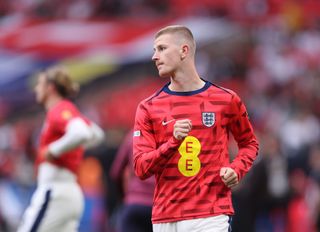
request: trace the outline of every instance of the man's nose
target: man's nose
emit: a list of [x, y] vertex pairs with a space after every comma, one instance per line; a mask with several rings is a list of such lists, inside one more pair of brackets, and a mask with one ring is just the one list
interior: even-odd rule
[[156, 52], [155, 51], [152, 57], [153, 62], [154, 61], [158, 60], [158, 56]]

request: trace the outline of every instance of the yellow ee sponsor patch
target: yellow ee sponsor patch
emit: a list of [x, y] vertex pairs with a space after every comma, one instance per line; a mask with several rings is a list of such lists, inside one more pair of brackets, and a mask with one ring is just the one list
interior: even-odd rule
[[185, 176], [188, 177], [195, 176], [200, 171], [201, 165], [200, 158], [199, 160], [198, 156], [200, 153], [201, 149], [201, 145], [199, 140], [195, 137], [191, 136], [187, 136], [184, 140], [180, 146], [178, 150], [181, 156], [181, 157], [178, 162], [178, 168], [181, 173]]

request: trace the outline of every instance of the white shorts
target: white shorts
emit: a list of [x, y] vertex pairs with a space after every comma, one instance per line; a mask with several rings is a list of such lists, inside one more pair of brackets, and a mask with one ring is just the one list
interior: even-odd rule
[[226, 215], [218, 215], [220, 216], [215, 216], [211, 217], [194, 219], [179, 221], [175, 222], [165, 223], [153, 224], [153, 232], [187, 232], [185, 231], [192, 232], [229, 232], [231, 231], [231, 227], [230, 223], [231, 221], [231, 217]]
[[33, 195], [29, 206], [25, 212], [21, 223], [18, 232], [73, 232], [77, 231], [84, 207], [84, 200], [82, 192], [79, 185], [75, 182], [60, 182], [52, 183], [46, 186], [39, 186]]

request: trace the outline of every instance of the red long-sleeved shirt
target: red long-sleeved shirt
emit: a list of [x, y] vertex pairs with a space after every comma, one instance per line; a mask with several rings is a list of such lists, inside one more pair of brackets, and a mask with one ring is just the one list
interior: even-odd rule
[[[156, 94], [140, 103], [137, 109], [134, 130], [133, 144], [134, 154], [134, 166], [136, 175], [143, 179], [155, 174], [156, 182], [152, 219], [153, 223], [169, 222], [195, 218], [200, 218], [223, 214], [230, 215], [234, 213], [231, 198], [231, 191], [221, 180], [219, 173], [221, 167], [231, 167], [236, 171], [239, 180], [247, 173], [256, 157], [258, 149], [258, 143], [255, 136], [244, 105], [238, 96], [233, 92], [206, 82], [205, 86], [199, 90], [188, 92], [178, 92], [170, 91], [167, 84]], [[173, 129], [174, 121], [180, 119], [190, 119], [192, 123], [192, 129], [188, 136], [182, 141], [176, 140], [173, 136]], [[239, 149], [237, 156], [230, 164], [228, 150], [228, 144], [229, 132], [231, 132], [237, 142]]]

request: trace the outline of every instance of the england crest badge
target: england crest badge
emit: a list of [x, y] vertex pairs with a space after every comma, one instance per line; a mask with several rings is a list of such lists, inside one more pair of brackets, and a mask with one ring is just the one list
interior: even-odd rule
[[215, 113], [211, 112], [202, 112], [202, 121], [203, 125], [205, 125], [207, 127], [212, 127], [214, 125], [215, 121]]

